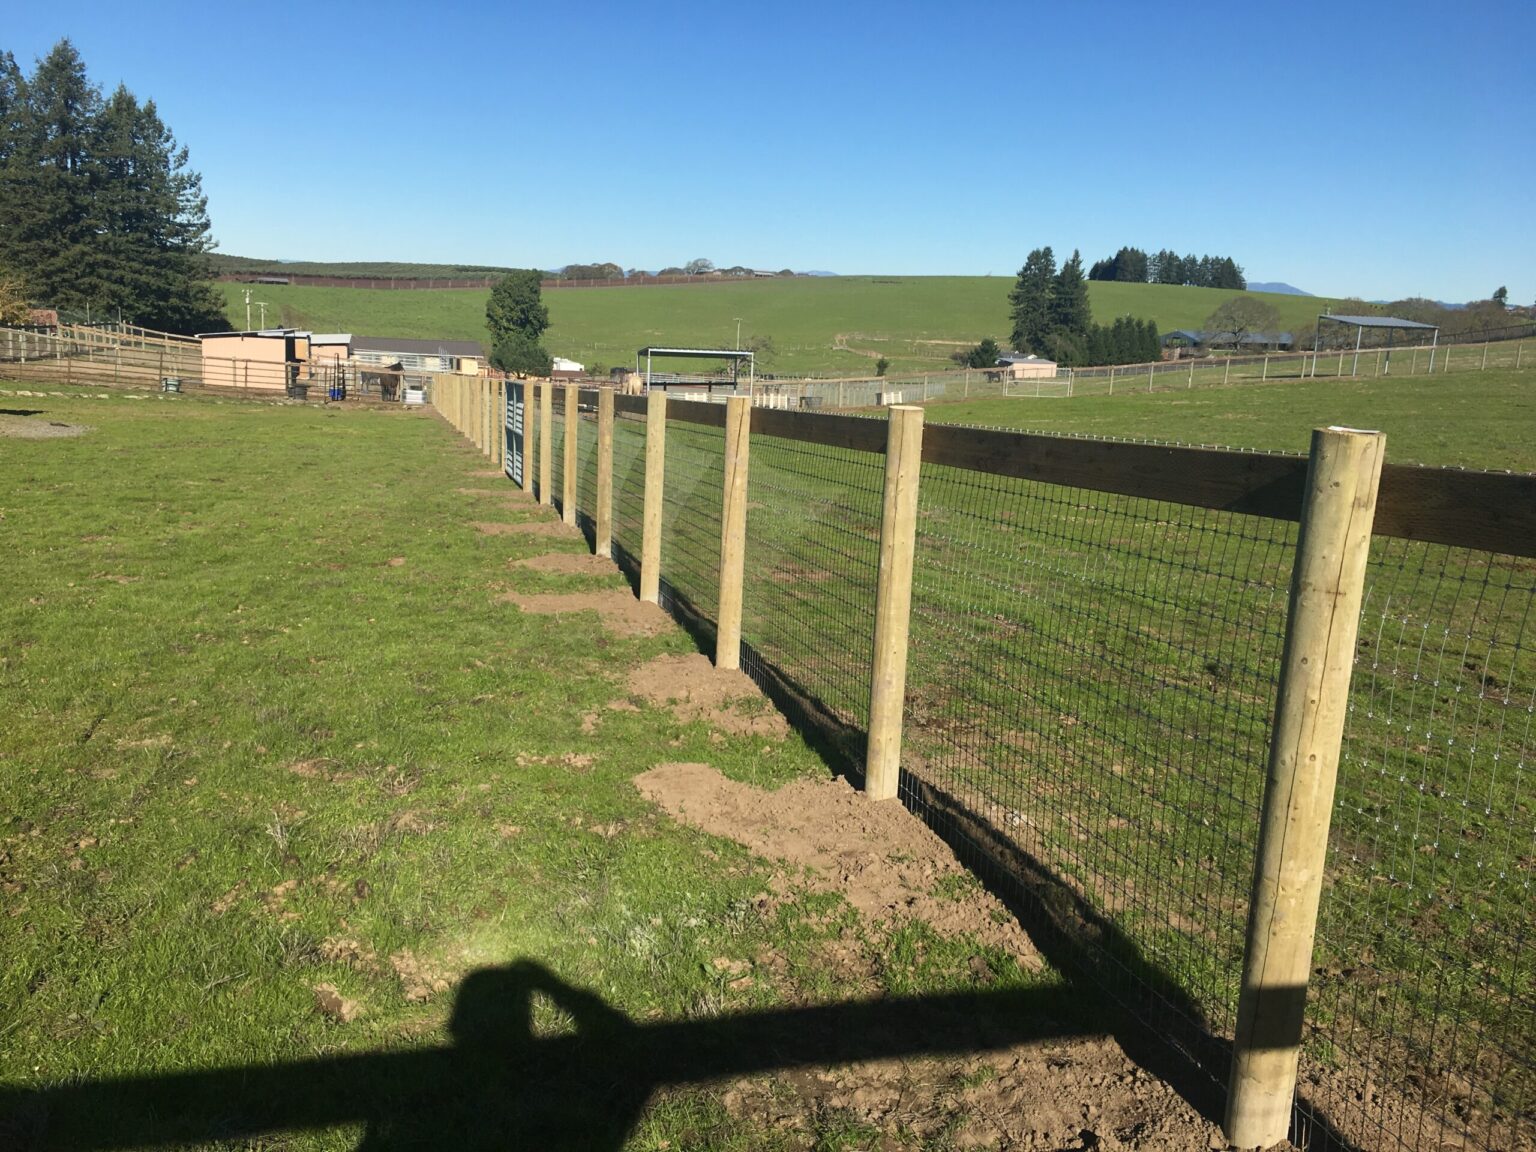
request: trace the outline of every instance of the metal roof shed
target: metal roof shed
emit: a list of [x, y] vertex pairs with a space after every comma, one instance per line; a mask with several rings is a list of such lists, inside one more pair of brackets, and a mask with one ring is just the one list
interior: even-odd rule
[[1390, 364], [1390, 353], [1392, 333], [1399, 330], [1429, 330], [1433, 332], [1430, 357], [1429, 372], [1433, 372], [1435, 352], [1437, 346], [1439, 326], [1393, 317], [1350, 315], [1337, 315], [1325, 313], [1319, 315], [1314, 342], [1314, 361], [1319, 350], [1323, 322], [1327, 322], [1355, 328], [1357, 337], [1354, 352], [1353, 373], [1358, 374], [1359, 355], [1364, 332], [1368, 329], [1378, 329], [1387, 331], [1388, 364]]

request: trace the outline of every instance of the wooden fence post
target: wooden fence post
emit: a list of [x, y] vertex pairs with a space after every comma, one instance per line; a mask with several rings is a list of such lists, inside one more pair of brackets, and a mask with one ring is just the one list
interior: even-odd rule
[[658, 389], [647, 394], [645, 465], [645, 483], [643, 507], [641, 573], [639, 597], [642, 601], [659, 602], [659, 580], [660, 576], [666, 420], [666, 392]]
[[599, 389], [595, 529], [594, 553], [604, 557], [611, 557], [612, 523], [614, 422], [615, 404], [614, 391], [610, 388]]
[[1286, 1137], [1293, 1099], [1338, 765], [1385, 439], [1379, 434], [1331, 427], [1314, 431], [1295, 562], [1252, 890], [1225, 1125], [1227, 1140], [1239, 1148], [1268, 1147]]
[[877, 584], [869, 728], [864, 791], [873, 800], [893, 799], [898, 791], [917, 510], [924, 409], [910, 406], [893, 406], [889, 413]]
[[493, 466], [499, 466], [503, 463], [504, 437], [502, 430], [504, 423], [504, 404], [502, 398], [503, 383], [498, 380], [490, 383], [490, 406], [491, 410], [489, 423], [490, 439], [490, 456]]
[[574, 526], [576, 522], [578, 499], [579, 399], [579, 384], [569, 383], [563, 387], [564, 401], [564, 440], [561, 514], [563, 523]]
[[483, 455], [489, 455], [490, 448], [489, 425], [490, 405], [489, 380], [476, 376], [472, 385], [475, 395], [476, 443]]
[[532, 381], [524, 383], [524, 398], [522, 410], [523, 446], [522, 473], [523, 490], [531, 496], [535, 495], [536, 488], [535, 479], [536, 462], [541, 441], [537, 431], [537, 409], [539, 385]]
[[751, 404], [749, 397], [731, 397], [726, 402], [718, 607], [715, 667], [734, 671], [739, 668], [745, 559]]
[[556, 388], [550, 380], [541, 387], [539, 415], [540, 427], [539, 485], [538, 502], [543, 505], [551, 505], [553, 419], [553, 394]]

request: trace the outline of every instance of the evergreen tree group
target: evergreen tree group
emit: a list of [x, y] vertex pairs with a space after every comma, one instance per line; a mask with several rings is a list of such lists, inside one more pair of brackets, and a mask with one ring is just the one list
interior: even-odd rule
[[1030, 252], [1009, 297], [1013, 325], [1010, 341], [1016, 351], [1042, 356], [1065, 366], [1103, 365], [1146, 362], [1158, 359], [1161, 353], [1159, 334], [1155, 323], [1122, 316], [1109, 326], [1093, 322], [1081, 257], [1077, 250], [1058, 272], [1050, 246]]
[[0, 222], [0, 269], [16, 278], [31, 304], [116, 317], [150, 328], [180, 333], [227, 329], [222, 301], [209, 280], [206, 255], [213, 245], [200, 176], [188, 168], [188, 154], [161, 119], [152, 100], [142, 103], [123, 85], [107, 96], [89, 81], [83, 61], [68, 40], [61, 40], [27, 77], [9, 52], [0, 51]]
[[1113, 257], [1095, 262], [1088, 273], [1089, 280], [1161, 284], [1246, 290], [1247, 284], [1242, 268], [1229, 257], [1187, 255], [1182, 257], [1170, 250], [1163, 250], [1151, 255], [1137, 248], [1123, 247]]

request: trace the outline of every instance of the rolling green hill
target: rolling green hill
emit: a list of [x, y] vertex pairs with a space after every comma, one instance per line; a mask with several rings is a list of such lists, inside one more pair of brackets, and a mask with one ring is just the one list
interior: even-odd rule
[[[553, 322], [544, 342], [551, 352], [604, 368], [632, 363], [635, 349], [646, 344], [734, 346], [739, 317], [742, 345], [764, 336], [772, 340], [774, 353], [760, 361], [760, 370], [782, 374], [869, 375], [876, 357], [887, 356], [894, 372], [944, 368], [950, 353], [990, 335], [1002, 341], [1009, 331], [1007, 297], [1012, 277], [891, 277], [863, 276], [744, 281], [701, 285], [551, 290], [544, 293]], [[484, 312], [487, 290], [405, 291], [261, 285], [258, 298], [268, 302], [268, 321], [321, 330], [420, 338], [485, 339]], [[1095, 319], [1104, 323], [1124, 314], [1153, 319], [1161, 330], [1198, 326], [1234, 291], [1170, 286], [1095, 282], [1089, 285]], [[1310, 328], [1317, 314], [1335, 300], [1255, 293], [1278, 308], [1284, 325]], [[242, 285], [223, 284], [232, 323], [245, 325]]]

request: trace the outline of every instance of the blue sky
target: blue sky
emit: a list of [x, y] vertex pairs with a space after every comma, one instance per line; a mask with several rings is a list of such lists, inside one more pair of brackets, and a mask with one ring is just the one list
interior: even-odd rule
[[543, 266], [602, 260], [651, 269], [697, 257], [761, 267], [917, 274], [1013, 274], [1032, 247], [1079, 248], [1090, 262], [1125, 244], [1234, 256], [1255, 280], [1285, 280], [1319, 294], [1485, 298], [1502, 283], [1515, 303], [1536, 300], [1536, 54], [1536, 3], [1508, 0], [1465, 6], [1406, 3], [1163, 6], [1127, 3], [828, 3], [813, 4], [542, 3], [211, 5], [121, 4], [10, 4], [0, 37], [26, 69], [60, 37], [72, 38], [97, 83], [153, 98], [202, 173], [219, 248], [233, 254], [306, 259], [383, 259]]

